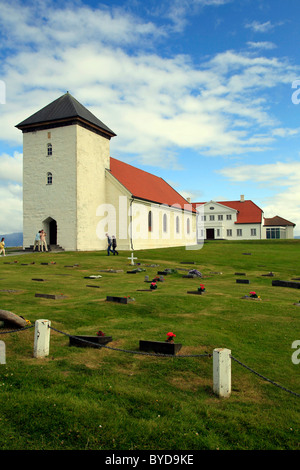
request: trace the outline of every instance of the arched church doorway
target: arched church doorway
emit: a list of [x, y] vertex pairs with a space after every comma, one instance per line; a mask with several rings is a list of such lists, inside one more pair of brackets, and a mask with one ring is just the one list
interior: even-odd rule
[[57, 223], [53, 218], [49, 223], [49, 237], [50, 245], [56, 245], [57, 243]]
[[53, 218], [49, 217], [43, 221], [43, 227], [47, 235], [46, 240], [47, 238], [47, 243], [51, 245], [57, 245], [57, 222]]

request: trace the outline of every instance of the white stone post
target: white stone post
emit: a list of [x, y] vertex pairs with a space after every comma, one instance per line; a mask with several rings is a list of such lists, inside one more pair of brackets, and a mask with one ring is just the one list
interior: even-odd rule
[[44, 357], [49, 355], [50, 333], [50, 329], [51, 321], [42, 319], [36, 321], [35, 324], [34, 348], [34, 357], [39, 358]]
[[0, 364], [6, 364], [6, 348], [5, 343], [4, 341], [0, 341]]
[[213, 350], [213, 392], [220, 397], [228, 398], [231, 394], [231, 357], [230, 359], [231, 350], [227, 349], [220, 348]]

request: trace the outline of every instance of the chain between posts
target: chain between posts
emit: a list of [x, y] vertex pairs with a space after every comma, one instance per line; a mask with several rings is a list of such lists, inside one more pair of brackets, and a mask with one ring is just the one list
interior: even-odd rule
[[238, 360], [231, 355], [230, 356], [232, 360], [233, 360], [251, 372], [263, 379], [277, 387], [281, 389], [298, 397], [300, 397], [300, 394], [298, 394], [294, 392], [289, 390], [273, 381], [267, 378], [255, 371]]
[[[155, 353], [150, 353], [139, 351], [135, 351], [118, 348], [115, 348], [110, 346], [98, 344], [97, 343], [96, 347], [109, 349], [110, 350], [119, 351], [133, 354], [144, 355], [154, 356], [178, 358], [191, 357], [212, 357], [212, 354], [208, 353], [197, 355], [176, 355], [174, 356], [169, 354]], [[93, 343], [89, 341], [82, 338], [77, 337], [61, 331], [51, 326], [49, 326], [49, 328], [57, 332], [67, 336], [71, 338], [75, 338], [80, 341], [93, 345], [95, 348], [95, 343]]]
[[[93, 347], [103, 348], [111, 350], [140, 355], [150, 356], [157, 357], [179, 358], [200, 357], [212, 357], [212, 354], [208, 353], [195, 355], [175, 355], [156, 353], [150, 353], [139, 351], [135, 351], [118, 348], [114, 348], [110, 346], [98, 344], [93, 343], [89, 341], [61, 331], [51, 326], [49, 326], [50, 329], [71, 338], [75, 338], [80, 341], [93, 345]], [[292, 391], [280, 385], [268, 378], [257, 372], [234, 357], [230, 353], [230, 358], [248, 370], [264, 380], [281, 389], [297, 397], [300, 397], [300, 394]], [[30, 325], [25, 327], [9, 331], [0, 332], [0, 334], [7, 334], [22, 331], [33, 328], [35, 325]]]
[[17, 329], [11, 330], [12, 331], [7, 331], [1, 332], [0, 330], [0, 335], [3, 334], [15, 333], [16, 332], [22, 331], [33, 328], [34, 326], [35, 325], [31, 325]]

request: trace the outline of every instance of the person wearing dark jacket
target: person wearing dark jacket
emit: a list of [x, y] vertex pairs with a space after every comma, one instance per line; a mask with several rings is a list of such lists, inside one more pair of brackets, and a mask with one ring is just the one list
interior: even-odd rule
[[117, 255], [119, 254], [117, 250], [116, 251], [117, 243], [115, 236], [112, 236], [112, 249], [113, 255], [117, 254]]

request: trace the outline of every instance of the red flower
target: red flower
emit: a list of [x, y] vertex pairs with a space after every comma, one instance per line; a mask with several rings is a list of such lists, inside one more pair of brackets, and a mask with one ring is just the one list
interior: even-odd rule
[[173, 333], [172, 332], [168, 332], [167, 335], [169, 337], [175, 337], [177, 336]]

